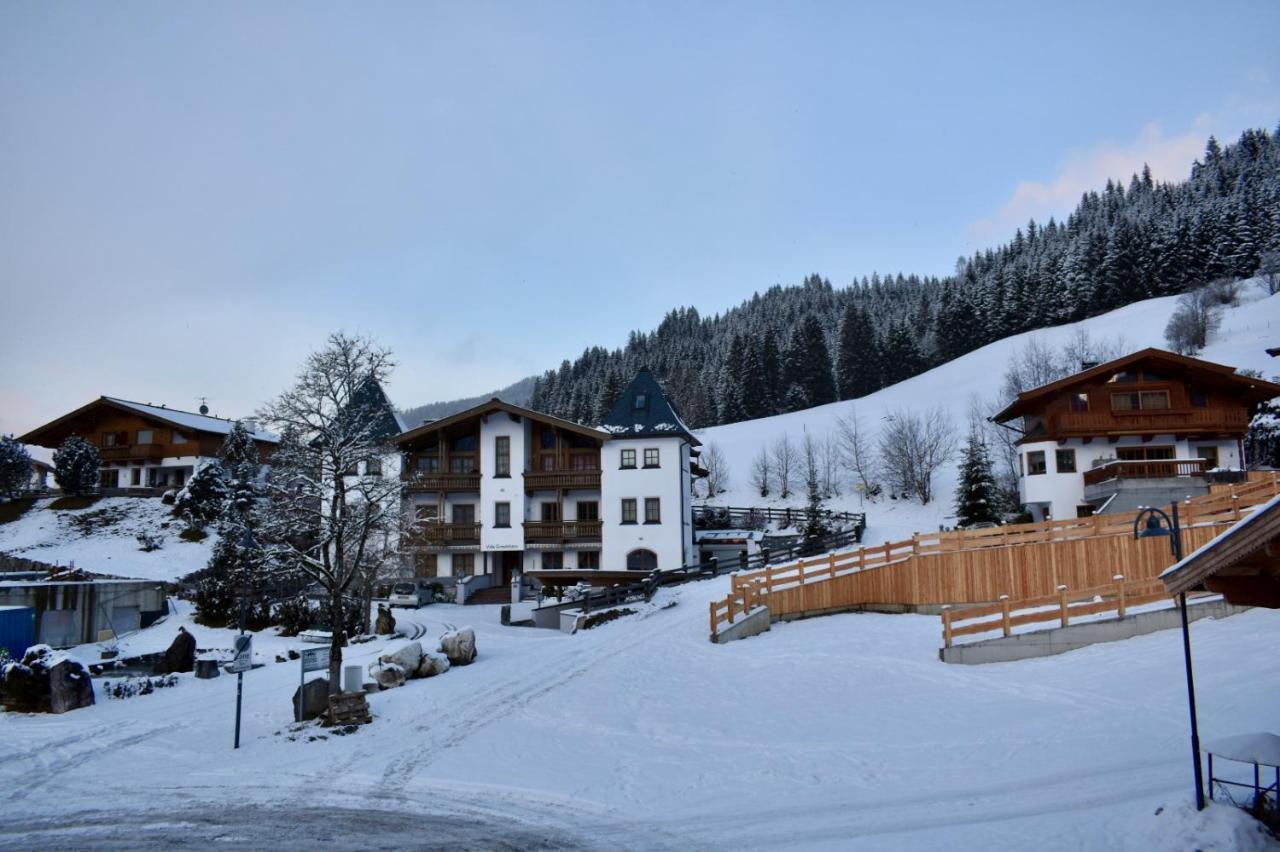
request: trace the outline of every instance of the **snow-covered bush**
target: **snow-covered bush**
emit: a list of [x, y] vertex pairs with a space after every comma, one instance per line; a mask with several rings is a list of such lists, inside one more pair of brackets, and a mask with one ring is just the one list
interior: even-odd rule
[[208, 524], [221, 516], [228, 494], [228, 489], [225, 472], [220, 462], [206, 462], [200, 466], [182, 489], [178, 493], [175, 500], [175, 510], [186, 520], [189, 529], [202, 529]]
[[299, 594], [276, 605], [274, 612], [275, 623], [280, 627], [281, 636], [295, 636], [302, 632], [311, 628], [317, 619], [317, 615], [311, 602], [304, 594]]
[[31, 457], [23, 445], [11, 436], [0, 436], [0, 497], [14, 497], [27, 489], [32, 474]]
[[135, 678], [127, 678], [105, 684], [104, 690], [108, 698], [115, 699], [122, 699], [151, 694], [157, 689], [174, 687], [178, 684], [179, 678], [175, 673], [164, 676]]
[[81, 437], [73, 435], [68, 437], [54, 453], [55, 479], [64, 494], [70, 496], [84, 496], [94, 493], [99, 486], [101, 465], [98, 449]]
[[135, 537], [139, 544], [139, 549], [145, 552], [151, 552], [160, 549], [163, 544], [163, 540], [160, 536], [146, 532], [140, 532]]
[[1251, 420], [1244, 445], [1247, 466], [1251, 469], [1280, 467], [1280, 405], [1275, 401], [1268, 401], [1260, 406], [1259, 410]]

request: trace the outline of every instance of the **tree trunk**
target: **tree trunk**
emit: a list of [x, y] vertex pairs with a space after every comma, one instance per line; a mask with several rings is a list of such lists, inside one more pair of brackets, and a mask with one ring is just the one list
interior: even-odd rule
[[341, 590], [335, 586], [331, 591], [330, 606], [330, 624], [331, 638], [329, 668], [329, 692], [331, 696], [339, 694], [341, 689], [342, 648], [345, 643], [344, 614]]

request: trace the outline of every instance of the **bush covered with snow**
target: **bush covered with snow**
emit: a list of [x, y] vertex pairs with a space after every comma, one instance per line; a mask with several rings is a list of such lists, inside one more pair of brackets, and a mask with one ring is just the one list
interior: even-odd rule
[[104, 684], [104, 692], [109, 699], [123, 699], [152, 694], [156, 689], [170, 688], [178, 685], [179, 679], [175, 673], [163, 676], [134, 678], [130, 677], [116, 681], [109, 681]]
[[28, 488], [32, 472], [31, 458], [25, 447], [11, 436], [0, 436], [0, 497], [15, 497]]
[[101, 464], [97, 448], [81, 437], [73, 435], [66, 439], [54, 453], [55, 478], [64, 495], [73, 496], [86, 496], [96, 491], [99, 485]]

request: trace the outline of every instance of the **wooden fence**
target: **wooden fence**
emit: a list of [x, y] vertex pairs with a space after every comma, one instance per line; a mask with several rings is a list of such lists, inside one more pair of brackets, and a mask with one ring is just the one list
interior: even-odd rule
[[[1133, 518], [1126, 514], [975, 530], [913, 535], [912, 539], [831, 553], [824, 556], [732, 575], [730, 595], [712, 607], [712, 620], [739, 612], [749, 600], [768, 603], [772, 618], [836, 611], [866, 605], [887, 605], [908, 608], [995, 602], [1003, 595], [1018, 602], [1056, 594], [1059, 586], [1085, 590], [1108, 585], [1120, 572], [1136, 581], [1155, 579], [1173, 561], [1165, 538], [1133, 539]], [[1219, 492], [1179, 503], [1183, 553], [1191, 553], [1243, 516], [1246, 510], [1280, 493], [1280, 477], [1268, 474]]]

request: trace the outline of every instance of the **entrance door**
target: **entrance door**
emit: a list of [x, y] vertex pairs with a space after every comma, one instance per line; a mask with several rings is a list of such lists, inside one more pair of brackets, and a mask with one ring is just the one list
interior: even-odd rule
[[522, 565], [522, 552], [518, 551], [501, 551], [498, 553], [499, 561], [499, 568], [500, 582], [504, 585], [509, 585], [515, 572], [520, 570]]

